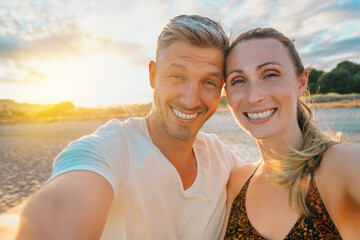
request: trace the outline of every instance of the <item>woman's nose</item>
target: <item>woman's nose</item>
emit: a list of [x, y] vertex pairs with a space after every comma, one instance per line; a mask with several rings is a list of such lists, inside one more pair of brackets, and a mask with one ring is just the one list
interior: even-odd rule
[[251, 104], [255, 104], [262, 101], [265, 97], [264, 90], [262, 86], [259, 85], [261, 84], [255, 83], [250, 85], [248, 89], [247, 95], [248, 101]]

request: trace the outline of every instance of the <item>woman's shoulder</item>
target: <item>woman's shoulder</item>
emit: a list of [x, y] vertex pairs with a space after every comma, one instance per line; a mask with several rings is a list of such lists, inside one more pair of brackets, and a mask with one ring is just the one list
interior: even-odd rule
[[233, 170], [230, 177], [228, 184], [228, 194], [234, 197], [239, 193], [242, 187], [253, 173], [254, 173], [255, 169], [259, 166], [260, 162], [261, 161], [256, 161], [258, 162], [253, 162], [242, 165]]
[[[348, 188], [357, 179], [360, 181], [360, 144], [344, 143], [340, 143], [332, 146], [324, 153], [319, 170], [317, 174], [317, 180], [322, 183], [323, 186], [327, 186], [329, 189], [338, 188]], [[336, 189], [339, 191], [342, 189]]]
[[322, 199], [331, 218], [338, 227], [338, 229], [343, 236], [354, 236], [355, 232], [360, 236], [357, 223], [360, 221], [359, 209], [360, 209], [360, 182], [360, 144], [340, 143], [329, 148], [325, 153], [315, 178], [317, 187]]
[[356, 165], [360, 164], [360, 145], [358, 144], [346, 143], [339, 143], [330, 147], [324, 154], [321, 165], [324, 165], [326, 168], [333, 169], [337, 172], [339, 172], [339, 170], [354, 167], [354, 163]]

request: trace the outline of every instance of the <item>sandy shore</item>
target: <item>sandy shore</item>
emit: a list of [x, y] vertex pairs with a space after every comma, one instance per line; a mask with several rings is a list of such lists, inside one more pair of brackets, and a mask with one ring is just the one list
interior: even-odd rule
[[[79, 122], [74, 121], [58, 122], [43, 124], [26, 124], [0, 125], [0, 175], [1, 179], [0, 184], [0, 240], [11, 239], [18, 225], [19, 215], [24, 201], [31, 195], [40, 188], [45, 181], [50, 177], [54, 158], [72, 141], [82, 136], [92, 133], [98, 127], [104, 124], [108, 120], [94, 120]], [[230, 114], [215, 114], [204, 126], [203, 131], [208, 132], [215, 133], [238, 154], [245, 160], [257, 160], [259, 156], [255, 141], [238, 127]], [[353, 121], [356, 127], [350, 126], [351, 132], [360, 131], [357, 126], [357, 121]], [[358, 133], [352, 141], [360, 144], [360, 136]], [[354, 117], [359, 120], [360, 114], [358, 110]], [[329, 118], [328, 114], [322, 117]], [[348, 138], [344, 141], [352, 140]], [[342, 125], [345, 125], [345, 119]], [[345, 134], [347, 138], [349, 134]]]
[[0, 125], [0, 174], [1, 178], [0, 185], [0, 214], [3, 213], [16, 206], [33, 193], [40, 188], [43, 183], [50, 177], [51, 173], [53, 160], [68, 143], [84, 135], [92, 133], [97, 127], [105, 123], [105, 120], [97, 120], [93, 121], [89, 121], [85, 124], [80, 124], [77, 122], [61, 122], [45, 124], [34, 124], [28, 125], [24, 124], [6, 125]]
[[0, 185], [0, 240], [14, 239], [14, 234], [18, 225], [19, 215], [26, 199], [41, 187], [44, 182], [49, 178], [51, 174], [53, 161], [57, 154], [68, 145], [68, 143], [84, 135], [92, 133], [99, 126], [104, 124], [107, 120], [96, 120], [92, 121], [87, 121], [85, 125], [78, 122], [60, 122], [45, 124], [30, 124], [0, 125], [0, 174], [1, 178]]

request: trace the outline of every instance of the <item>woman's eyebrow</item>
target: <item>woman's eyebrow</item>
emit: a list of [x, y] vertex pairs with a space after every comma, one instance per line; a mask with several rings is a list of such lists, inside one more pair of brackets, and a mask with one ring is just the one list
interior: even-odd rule
[[277, 65], [283, 67], [285, 67], [283, 65], [277, 62], [276, 62], [268, 61], [270, 62], [266, 62], [261, 64], [256, 67], [256, 70], [259, 70], [263, 67], [267, 65]]
[[230, 74], [234, 73], [238, 73], [242, 74], [244, 71], [240, 69], [234, 69], [230, 71], [229, 72], [226, 76], [227, 78]]

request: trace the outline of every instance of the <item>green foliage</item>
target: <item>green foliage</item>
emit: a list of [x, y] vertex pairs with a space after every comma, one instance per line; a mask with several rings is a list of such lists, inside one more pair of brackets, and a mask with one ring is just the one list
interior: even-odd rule
[[334, 93], [346, 94], [349, 93], [360, 93], [360, 64], [357, 64], [350, 61], [343, 61], [338, 64], [334, 69], [327, 73], [320, 70], [314, 69], [310, 69], [309, 74], [309, 78], [308, 82], [309, 90], [311, 94], [322, 93], [324, 94], [333, 92]]
[[356, 73], [360, 73], [360, 65], [349, 61], [342, 61], [344, 62], [340, 62], [336, 67], [336, 69], [345, 69], [349, 71], [351, 75], [355, 75]]
[[309, 72], [308, 85], [310, 93], [311, 94], [315, 94], [319, 92], [320, 85], [319, 84], [319, 79], [323, 73], [325, 72], [321, 70], [311, 69]]
[[332, 71], [321, 76], [319, 80], [320, 84], [320, 93], [324, 93], [333, 92], [344, 94], [352, 92], [352, 88], [351, 75], [349, 71], [343, 68], [336, 68], [332, 70]]
[[360, 72], [357, 73], [351, 77], [351, 81], [353, 84], [353, 92], [358, 93], [360, 93]]

